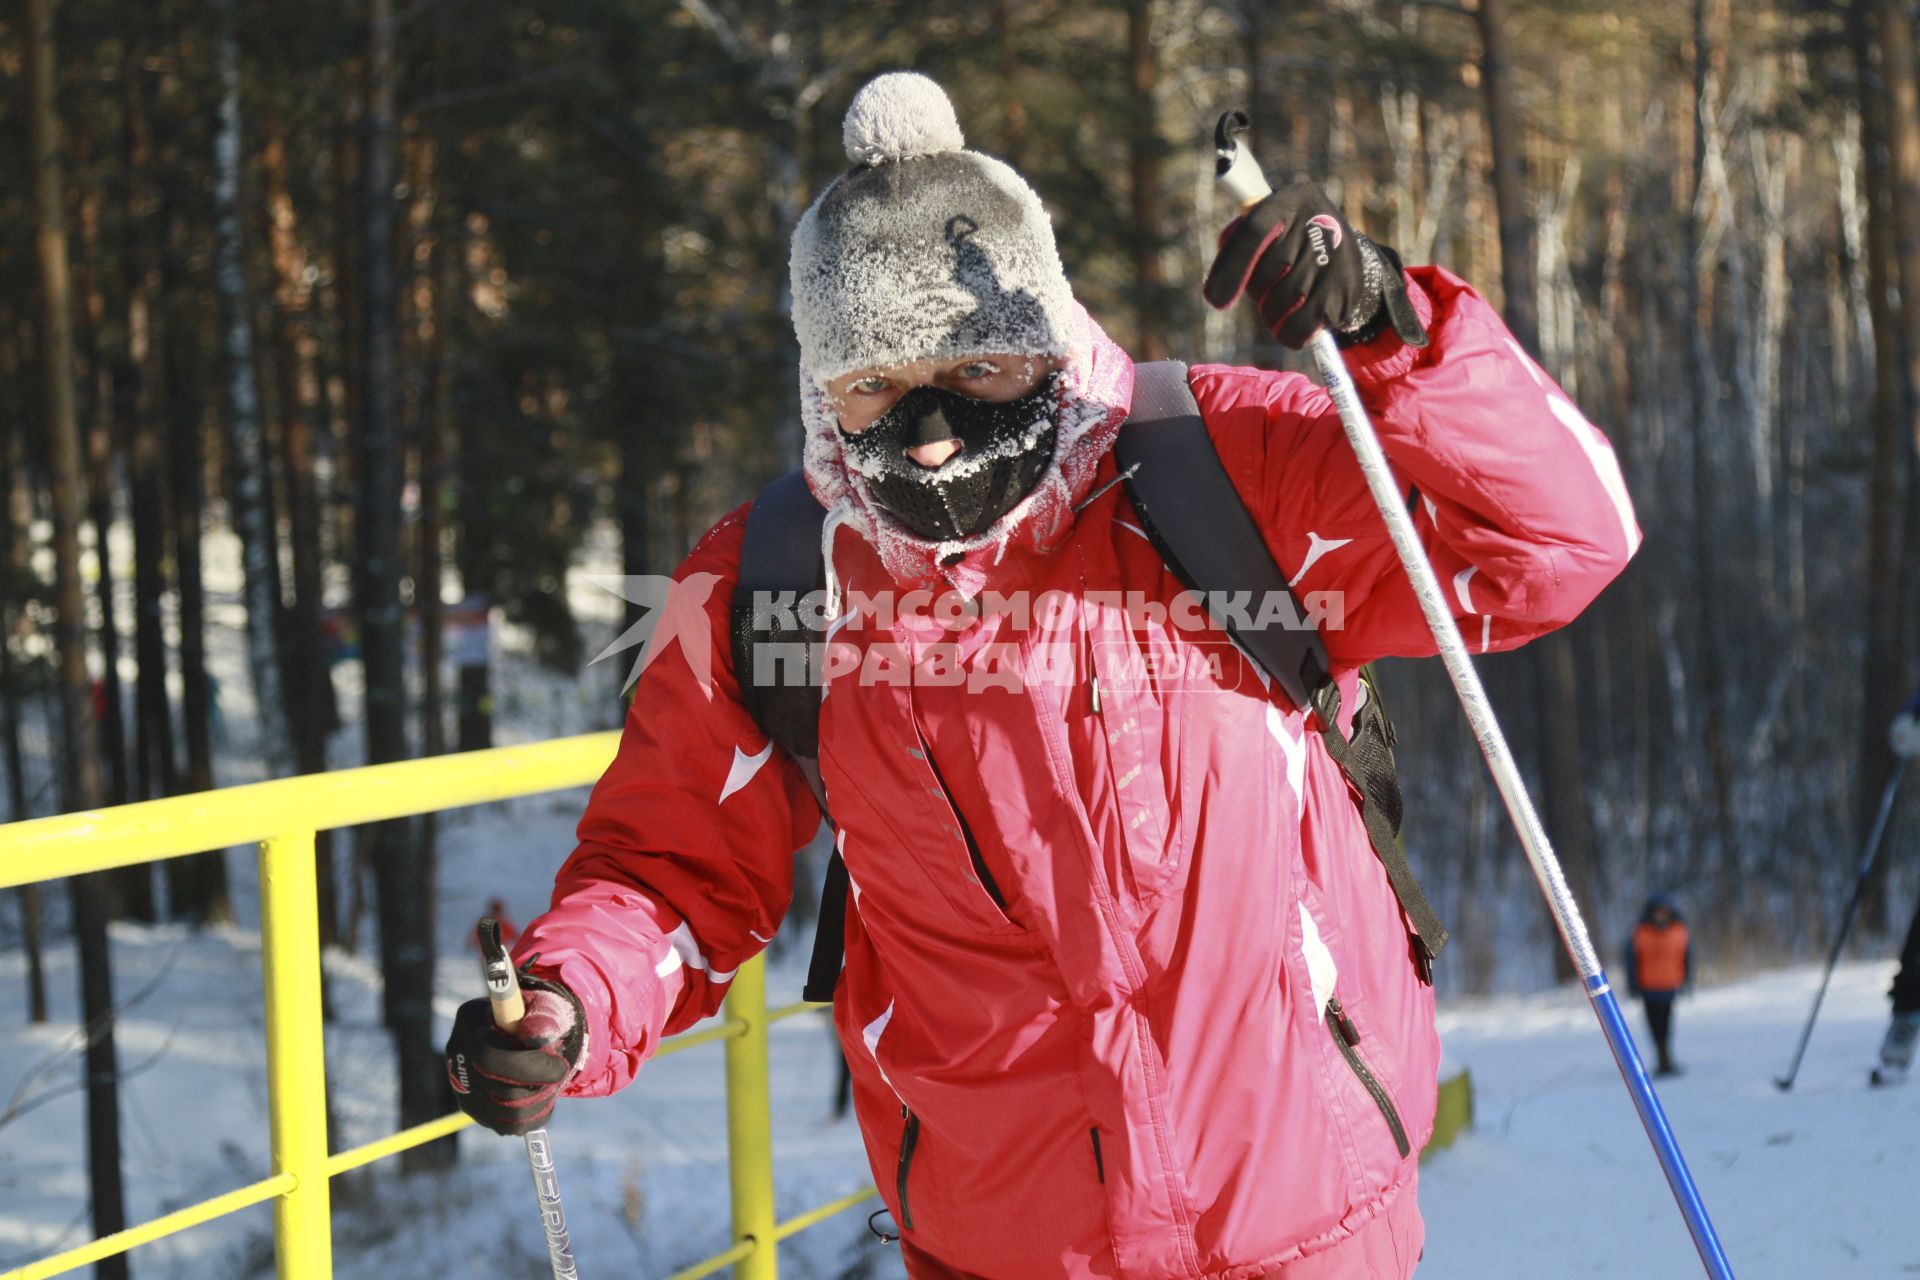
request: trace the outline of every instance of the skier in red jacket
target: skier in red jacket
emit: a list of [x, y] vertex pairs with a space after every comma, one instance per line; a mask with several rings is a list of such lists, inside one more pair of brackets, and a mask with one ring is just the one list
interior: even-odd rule
[[[846, 117], [849, 169], [826, 188], [795, 230], [791, 263], [809, 487], [824, 506], [831, 620], [818, 763], [852, 889], [835, 1013], [872, 1168], [914, 1277], [1406, 1278], [1421, 1254], [1416, 1158], [1432, 1127], [1439, 1049], [1415, 937], [1317, 721], [1214, 632], [1178, 625], [1180, 589], [1119, 487], [1111, 446], [1133, 396], [1134, 365], [1072, 298], [1040, 200], [1012, 168], [966, 148], [949, 102], [931, 80], [900, 72], [869, 83]], [[774, 936], [792, 896], [791, 856], [819, 823], [807, 779], [744, 710], [728, 636], [745, 509], [703, 536], [676, 577], [698, 588], [712, 642], [649, 654], [617, 758], [595, 790], [546, 914], [530, 922], [515, 955], [532, 959], [521, 1040], [490, 1031], [483, 1000], [463, 1010], [447, 1049], [474, 1067], [462, 1106], [500, 1133], [544, 1124], [557, 1096], [602, 1096], [627, 1085], [663, 1038], [716, 1011], [733, 974]], [[1437, 267], [1409, 270], [1347, 226], [1315, 186], [1279, 190], [1228, 229], [1205, 290], [1216, 307], [1247, 293], [1284, 343], [1334, 328], [1471, 646], [1507, 650], [1573, 619], [1630, 558], [1640, 538], [1611, 448], [1465, 283]], [[1362, 696], [1356, 668], [1382, 655], [1431, 655], [1435, 646], [1325, 392], [1296, 374], [1200, 365], [1188, 377], [1214, 448], [1299, 599], [1320, 601], [1344, 730]], [[915, 591], [958, 605], [951, 615], [875, 603]], [[1014, 597], [1045, 602], [1028, 620], [968, 603]], [[1200, 670], [1186, 683], [1142, 674]]]

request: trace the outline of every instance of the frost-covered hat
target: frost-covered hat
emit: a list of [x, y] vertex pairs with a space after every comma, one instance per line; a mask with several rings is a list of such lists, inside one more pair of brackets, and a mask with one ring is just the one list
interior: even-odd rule
[[873, 79], [854, 97], [843, 126], [844, 146], [855, 167], [831, 182], [800, 220], [791, 243], [792, 310], [804, 368], [821, 384], [856, 369], [993, 352], [1063, 356], [1069, 347], [1073, 304], [1047, 214], [1034, 190], [1009, 165], [966, 148], [952, 105], [938, 84], [917, 72], [892, 72]]

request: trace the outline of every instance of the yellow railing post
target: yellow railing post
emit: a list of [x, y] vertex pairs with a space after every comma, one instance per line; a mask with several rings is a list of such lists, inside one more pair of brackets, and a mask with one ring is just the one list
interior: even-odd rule
[[755, 1249], [734, 1267], [735, 1280], [777, 1280], [776, 1224], [771, 1144], [771, 1113], [764, 961], [757, 957], [743, 965], [734, 977], [724, 1008], [724, 1017], [745, 1023], [744, 1033], [724, 1043], [728, 1101], [728, 1139], [734, 1240], [738, 1243], [752, 1241]]
[[328, 1280], [331, 1276], [331, 1239], [320, 955], [314, 831], [308, 830], [269, 838], [261, 843], [259, 857], [271, 1142], [274, 1172], [291, 1174], [296, 1182], [275, 1204], [276, 1274], [279, 1280]]

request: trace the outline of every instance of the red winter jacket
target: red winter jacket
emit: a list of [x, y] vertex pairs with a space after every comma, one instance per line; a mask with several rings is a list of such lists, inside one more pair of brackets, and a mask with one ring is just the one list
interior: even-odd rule
[[[906, 1239], [916, 1276], [1252, 1278], [1336, 1246], [1412, 1191], [1419, 1148], [1431, 1132], [1439, 1052], [1430, 989], [1416, 979], [1405, 920], [1317, 726], [1220, 637], [1125, 613], [1113, 590], [1168, 603], [1179, 590], [1117, 486], [1094, 496], [1050, 553], [1008, 553], [992, 586], [1065, 601], [1038, 636], [992, 616], [952, 631], [925, 617], [843, 623], [820, 718], [821, 766], [854, 894], [835, 1013], [874, 1175]], [[735, 511], [700, 541], [679, 575], [708, 574], [713, 671], [705, 687], [680, 651], [662, 655], [643, 676], [617, 759], [596, 788], [551, 903], [518, 945], [582, 999], [589, 1045], [570, 1094], [601, 1095], [625, 1086], [661, 1039], [717, 1009], [732, 973], [770, 940], [789, 905], [791, 854], [818, 825], [806, 782], [741, 709], [726, 638], [744, 511]], [[1466, 285], [1443, 270], [1410, 273], [1433, 343], [1418, 352], [1389, 335], [1347, 357], [1471, 647], [1502, 651], [1568, 622], [1620, 571], [1640, 538], [1611, 449]], [[1350, 717], [1358, 665], [1385, 655], [1430, 655], [1433, 642], [1325, 393], [1299, 375], [1200, 365], [1190, 381], [1222, 459], [1298, 594], [1343, 592], [1343, 627], [1325, 634]], [[856, 529], [837, 530], [833, 561], [849, 594], [893, 585]], [[944, 643], [980, 681], [893, 678]]]

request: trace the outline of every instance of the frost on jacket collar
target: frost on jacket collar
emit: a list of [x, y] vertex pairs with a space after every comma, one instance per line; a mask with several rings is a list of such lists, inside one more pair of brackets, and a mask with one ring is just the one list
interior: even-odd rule
[[834, 533], [841, 524], [852, 526], [873, 546], [892, 577], [902, 585], [947, 585], [969, 598], [983, 590], [1010, 556], [1047, 553], [1073, 524], [1075, 505], [1085, 499], [1130, 407], [1134, 380], [1133, 362], [1078, 303], [1073, 304], [1073, 334], [1063, 370], [1063, 402], [1054, 459], [1032, 492], [997, 522], [974, 538], [942, 542], [923, 540], [869, 500], [863, 482], [846, 467], [834, 414], [826, 404], [824, 388], [809, 368], [801, 368], [799, 389], [805, 433], [804, 471], [811, 491], [829, 511], [824, 535], [829, 566]]

